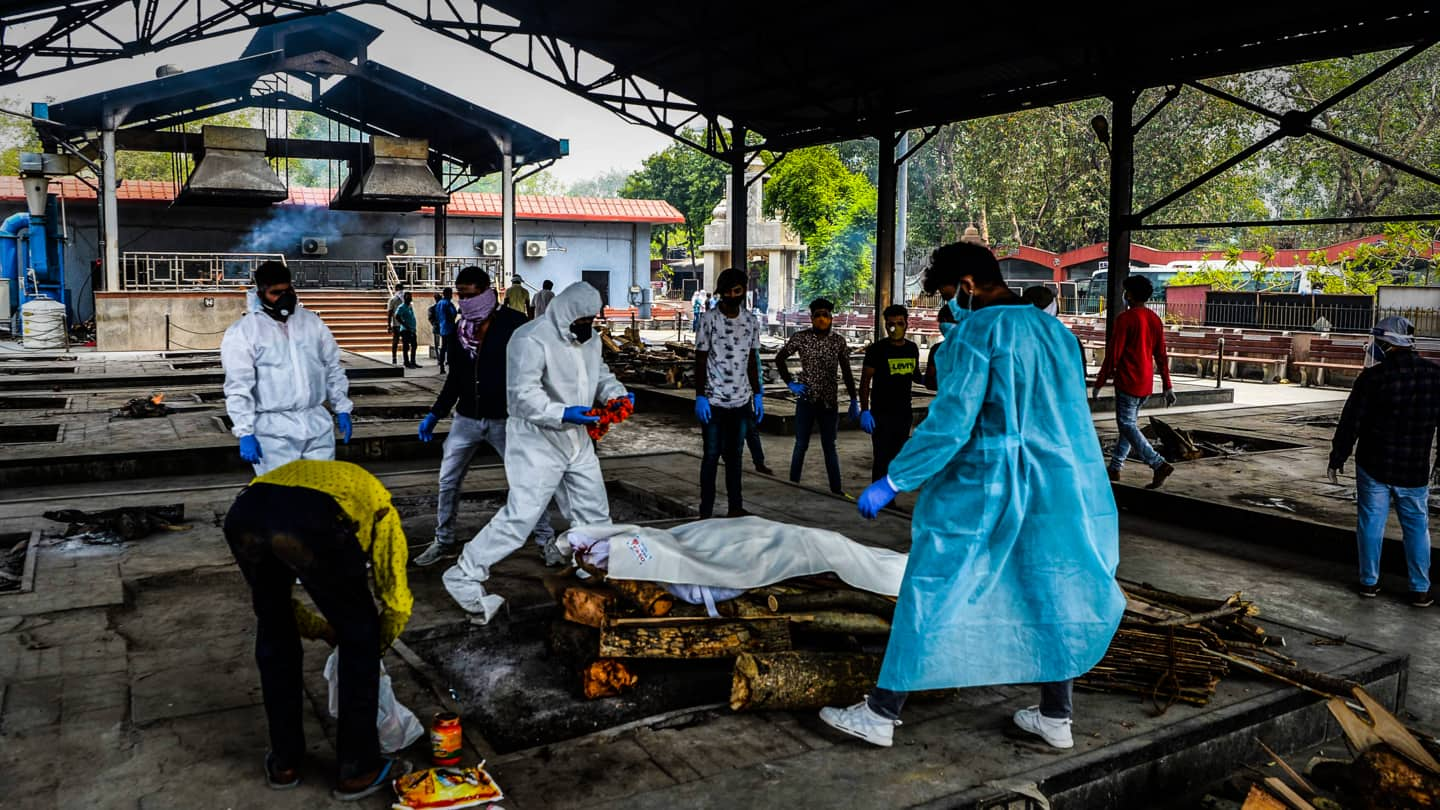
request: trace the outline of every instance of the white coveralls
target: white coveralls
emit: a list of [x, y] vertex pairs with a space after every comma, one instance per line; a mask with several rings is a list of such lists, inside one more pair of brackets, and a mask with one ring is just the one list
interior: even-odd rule
[[221, 346], [227, 412], [233, 423], [232, 433], [237, 439], [254, 433], [264, 455], [253, 467], [258, 476], [296, 459], [329, 460], [335, 459], [335, 434], [332, 414], [325, 406], [327, 398], [335, 413], [349, 413], [354, 407], [348, 396], [348, 380], [340, 363], [340, 350], [330, 331], [318, 316], [297, 303], [295, 311], [283, 324], [263, 312], [256, 290], [247, 292], [247, 314], [226, 330]]
[[574, 525], [610, 522], [608, 498], [598, 459], [585, 427], [561, 422], [568, 406], [589, 406], [623, 396], [627, 393], [602, 360], [601, 340], [596, 336], [582, 344], [575, 341], [568, 330], [574, 320], [599, 314], [602, 304], [598, 290], [584, 281], [569, 286], [552, 301], [544, 316], [525, 324], [514, 333], [507, 347], [507, 392], [508, 414], [504, 462], [510, 486], [506, 504], [466, 546], [456, 564], [445, 572], [443, 580], [448, 593], [480, 622], [489, 622], [505, 599], [484, 590], [490, 567], [522, 547], [553, 495], [563, 515]]

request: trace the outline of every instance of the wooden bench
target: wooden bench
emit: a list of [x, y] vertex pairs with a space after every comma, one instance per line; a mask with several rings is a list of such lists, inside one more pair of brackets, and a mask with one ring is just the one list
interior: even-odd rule
[[1083, 324], [1071, 324], [1070, 329], [1080, 341], [1081, 345], [1085, 351], [1087, 363], [1098, 365], [1102, 362], [1106, 346], [1106, 333], [1103, 325]]
[[1224, 336], [1224, 361], [1230, 364], [1230, 377], [1238, 379], [1238, 366], [1243, 365], [1258, 365], [1264, 369], [1263, 383], [1271, 383], [1284, 376], [1292, 353], [1293, 343], [1289, 336], [1258, 333], [1243, 333]]
[[1170, 360], [1195, 360], [1197, 377], [1209, 377], [1209, 365], [1215, 363], [1217, 375], [1223, 371], [1219, 366], [1221, 359], [1220, 341], [1222, 337], [1218, 332], [1181, 330], [1173, 332], [1167, 331], [1165, 337], [1167, 354]]
[[1356, 340], [1314, 339], [1311, 344], [1308, 360], [1293, 363], [1300, 370], [1302, 387], [1310, 385], [1309, 372], [1313, 369], [1316, 373], [1316, 385], [1324, 386], [1326, 370], [1334, 370], [1359, 373], [1364, 367], [1365, 341]]

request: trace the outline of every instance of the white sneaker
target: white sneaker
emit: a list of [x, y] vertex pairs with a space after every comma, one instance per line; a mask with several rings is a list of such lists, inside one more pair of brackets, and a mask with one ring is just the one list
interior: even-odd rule
[[459, 549], [459, 544], [449, 544], [434, 540], [427, 548], [414, 558], [413, 563], [419, 567], [427, 567], [439, 562], [445, 557], [457, 554]]
[[569, 563], [569, 556], [564, 553], [558, 545], [554, 537], [541, 546], [541, 550], [545, 565], [548, 567], [561, 567]]
[[869, 708], [867, 701], [863, 701], [844, 709], [833, 707], [822, 708], [819, 713], [820, 719], [833, 728], [861, 739], [878, 746], [889, 747], [893, 745], [894, 728], [902, 723], [898, 720], [891, 720], [880, 715]]
[[1026, 732], [1040, 737], [1049, 745], [1058, 749], [1070, 749], [1074, 746], [1071, 729], [1072, 721], [1068, 719], [1049, 718], [1041, 714], [1038, 706], [1032, 706], [1015, 712], [1013, 719], [1017, 727]]

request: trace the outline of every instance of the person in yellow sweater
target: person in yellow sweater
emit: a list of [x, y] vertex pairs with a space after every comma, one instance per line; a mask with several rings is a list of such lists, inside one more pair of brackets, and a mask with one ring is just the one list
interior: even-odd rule
[[[408, 763], [381, 756], [377, 732], [379, 658], [405, 627], [414, 604], [406, 578], [408, 546], [389, 492], [374, 476], [353, 463], [299, 459], [255, 478], [239, 495], [226, 516], [224, 535], [250, 588], [257, 621], [256, 650], [271, 747], [265, 758], [266, 782], [274, 789], [296, 788], [304, 750], [301, 637], [325, 639], [339, 648], [338, 779], [333, 798], [353, 801], [375, 793], [409, 770]], [[291, 597], [297, 577], [321, 615], [317, 615]], [[379, 609], [369, 587], [372, 578]]]

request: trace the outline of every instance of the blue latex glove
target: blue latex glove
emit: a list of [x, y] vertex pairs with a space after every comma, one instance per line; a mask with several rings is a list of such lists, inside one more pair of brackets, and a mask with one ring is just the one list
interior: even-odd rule
[[561, 422], [585, 426], [595, 424], [599, 422], [599, 416], [587, 415], [586, 412], [592, 409], [588, 406], [577, 405], [565, 407]]
[[807, 386], [801, 383], [792, 381], [786, 385], [794, 395], [798, 397], [805, 395], [808, 390]]
[[631, 392], [627, 392], [626, 396], [629, 400], [632, 410], [635, 406], [635, 395]]
[[865, 489], [858, 500], [858, 508], [861, 515], [868, 519], [874, 519], [878, 512], [893, 501], [897, 492], [889, 483], [888, 477], [875, 481]]
[[858, 400], [851, 399], [848, 415], [850, 420], [853, 422], [859, 422], [861, 413]]
[[420, 423], [418, 430], [418, 438], [423, 442], [429, 442], [433, 440], [434, 436], [433, 432], [439, 420], [435, 414], [431, 413], [427, 413]]
[[342, 443], [347, 444], [351, 439], [353, 428], [352, 422], [350, 414], [348, 412], [336, 414], [336, 418], [338, 426], [341, 432]]
[[763, 398], [763, 394], [756, 393], [753, 397], [753, 409], [757, 426], [762, 420], [764, 415]]
[[868, 434], [873, 434], [876, 425], [873, 416], [869, 410], [864, 410], [860, 412], [859, 422], [860, 426], [863, 431]]
[[263, 453], [257, 438], [253, 434], [247, 436], [241, 437], [239, 441], [239, 450], [242, 460], [252, 464], [257, 463], [263, 458]]
[[695, 413], [701, 424], [708, 424], [712, 416], [711, 405], [708, 396], [701, 395], [697, 397], [695, 407]]

